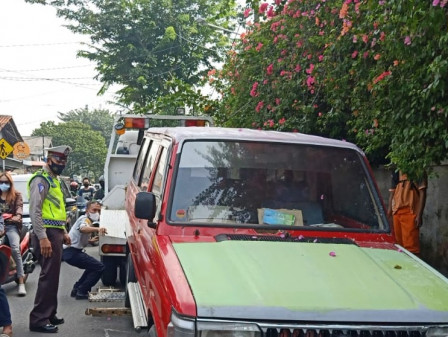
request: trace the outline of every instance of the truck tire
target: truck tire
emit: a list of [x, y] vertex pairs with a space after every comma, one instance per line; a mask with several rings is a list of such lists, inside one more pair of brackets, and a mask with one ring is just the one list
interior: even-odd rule
[[119, 280], [122, 287], [125, 287], [127, 283], [126, 281], [127, 273], [127, 266], [126, 259], [124, 258], [122, 259], [121, 260], [119, 266]]
[[150, 329], [149, 332], [149, 336], [152, 337], [157, 337], [156, 328], [155, 330], [155, 325], [153, 324]]
[[103, 285], [108, 286], [110, 287], [115, 285], [116, 284], [117, 276], [117, 269], [116, 258], [107, 256], [102, 256], [101, 259], [102, 263], [104, 264], [105, 268], [102, 274], [101, 279]]
[[125, 298], [124, 305], [126, 308], [130, 308], [130, 301], [127, 284], [130, 282], [136, 282], [136, 278], [133, 264], [132, 259], [130, 254], [128, 254], [126, 266], [126, 279], [124, 287], [125, 287]]

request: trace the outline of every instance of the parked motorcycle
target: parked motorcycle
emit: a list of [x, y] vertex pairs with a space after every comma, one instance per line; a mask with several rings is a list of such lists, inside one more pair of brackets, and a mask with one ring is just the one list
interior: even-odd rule
[[[30, 236], [32, 229], [32, 224], [28, 225], [23, 225], [20, 238], [20, 248], [22, 260], [24, 271], [24, 282], [28, 277], [28, 275], [34, 271], [36, 264], [36, 259], [33, 253], [30, 242]], [[5, 280], [1, 283], [4, 284], [14, 281], [18, 284], [16, 265], [11, 255], [9, 262], [9, 271], [6, 276]], [[9, 246], [9, 242], [8, 238], [6, 234], [0, 238], [0, 246]]]

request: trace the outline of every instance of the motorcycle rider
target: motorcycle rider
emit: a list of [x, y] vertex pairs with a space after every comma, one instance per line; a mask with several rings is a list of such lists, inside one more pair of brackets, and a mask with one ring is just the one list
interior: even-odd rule
[[85, 177], [84, 179], [83, 177], [83, 187], [79, 189], [78, 194], [78, 196], [82, 197], [86, 200], [92, 200], [95, 192], [95, 190], [90, 184], [89, 178]]
[[102, 200], [104, 197], [104, 190], [105, 186], [104, 177], [102, 174], [99, 178], [99, 180], [100, 188], [95, 192], [94, 199], [97, 200]]
[[[26, 296], [26, 290], [24, 282], [24, 275], [25, 277], [20, 248], [20, 235], [22, 228], [23, 203], [22, 194], [15, 189], [13, 179], [9, 172], [2, 172], [0, 175], [0, 211], [3, 217], [5, 225], [5, 232], [9, 242], [12, 252], [13, 259], [16, 265], [18, 282], [18, 296]], [[1, 237], [4, 233], [0, 233]]]

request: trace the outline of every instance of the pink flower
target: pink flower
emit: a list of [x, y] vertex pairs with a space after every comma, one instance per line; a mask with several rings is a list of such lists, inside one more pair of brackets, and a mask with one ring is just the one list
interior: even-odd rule
[[246, 8], [244, 12], [244, 16], [246, 19], [249, 15], [252, 9], [250, 8], [247, 8], [247, 10]]
[[314, 83], [315, 80], [313, 76], [308, 76], [306, 82], [306, 83], [309, 88], [313, 88], [311, 87], [315, 84]]
[[381, 56], [380, 54], [376, 54], [374, 57], [374, 60], [378, 60], [382, 57]]
[[366, 51], [363, 53], [363, 58], [366, 59], [368, 57], [369, 53], [370, 52]]
[[281, 1], [282, 0], [275, 0], [275, 4], [278, 5], [280, 5]]
[[268, 3], [262, 3], [259, 8], [259, 13], [261, 14], [265, 12], [268, 6]]
[[297, 72], [300, 72], [301, 70], [301, 66], [298, 64], [296, 65], [294, 70]]
[[319, 112], [318, 115], [320, 117], [322, 117], [323, 113], [322, 115], [322, 112]]
[[282, 118], [278, 121], [279, 125], [283, 125], [286, 121], [286, 120], [284, 117]]
[[280, 105], [281, 101], [281, 99], [279, 98], [277, 98], [275, 99], [276, 105]]
[[310, 64], [310, 67], [306, 69], [306, 72], [307, 74], [311, 74], [313, 72], [314, 68], [314, 64]]
[[273, 64], [271, 63], [267, 68], [266, 70], [268, 75], [271, 75], [273, 72]]
[[255, 112], [260, 112], [260, 111], [263, 107], [264, 106], [264, 102], [262, 101], [260, 101], [257, 105], [255, 109], [257, 111]]
[[264, 85], [268, 84], [268, 80], [266, 78], [263, 82]]
[[433, 0], [432, 6], [433, 5], [434, 6], [438, 6], [440, 1], [441, 0]]
[[258, 51], [260, 51], [261, 47], [262, 48], [263, 45], [260, 41], [255, 49]]
[[362, 37], [363, 42], [366, 43], [368, 42], [368, 37], [365, 33]]
[[274, 9], [273, 6], [270, 6], [267, 12], [267, 17], [270, 18], [274, 17], [275, 15]]
[[323, 55], [319, 55], [318, 59], [321, 63], [323, 61], [324, 57]]
[[410, 36], [406, 36], [404, 40], [404, 44], [407, 45], [411, 45], [411, 40]]
[[351, 56], [353, 59], [357, 57], [358, 53], [358, 52], [356, 49], [352, 54]]
[[256, 92], [259, 83], [258, 82], [254, 82], [254, 83], [250, 92], [250, 94], [253, 98], [254, 97], [258, 96], [257, 90]]

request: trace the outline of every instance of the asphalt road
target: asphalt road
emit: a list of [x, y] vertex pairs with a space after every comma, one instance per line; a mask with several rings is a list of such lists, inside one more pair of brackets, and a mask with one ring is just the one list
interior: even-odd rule
[[[109, 337], [124, 336], [139, 336], [146, 335], [147, 331], [136, 332], [133, 327], [132, 317], [127, 315], [123, 316], [111, 315], [98, 316], [86, 315], [86, 309], [105, 308], [124, 308], [123, 301], [107, 302], [90, 302], [87, 300], [77, 300], [70, 297], [70, 292], [74, 283], [82, 274], [82, 270], [71, 266], [63, 262], [62, 265], [58, 296], [58, 317], [64, 317], [65, 323], [59, 326], [58, 334], [66, 336], [105, 336]], [[33, 306], [35, 293], [37, 288], [37, 283], [40, 271], [40, 266], [37, 266], [33, 273], [29, 277], [26, 284], [28, 294], [24, 297], [17, 297], [17, 287], [15, 283], [10, 283], [2, 286], [6, 291], [10, 305], [13, 323], [14, 336], [19, 337], [55, 335], [32, 332], [28, 330], [29, 322], [29, 314]], [[87, 252], [92, 255], [98, 257], [98, 247], [88, 247]], [[100, 280], [94, 290], [98, 287], [103, 287]]]

